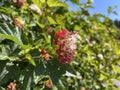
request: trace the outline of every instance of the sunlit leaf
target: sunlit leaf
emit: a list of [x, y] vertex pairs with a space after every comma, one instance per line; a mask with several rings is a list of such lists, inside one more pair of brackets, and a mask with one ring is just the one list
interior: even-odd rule
[[61, 7], [67, 7], [67, 4], [64, 3], [59, 1], [60, 0], [47, 0], [47, 5], [48, 3], [49, 7], [58, 7], [56, 6]]

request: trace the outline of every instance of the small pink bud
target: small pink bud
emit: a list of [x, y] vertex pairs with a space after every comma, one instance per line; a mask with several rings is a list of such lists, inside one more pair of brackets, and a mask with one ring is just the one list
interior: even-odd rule
[[47, 62], [50, 58], [49, 54], [45, 54], [44, 59], [45, 57], [45, 59]]
[[17, 7], [22, 8], [20, 7], [24, 6], [26, 0], [17, 0], [15, 3]]
[[6, 90], [16, 90], [16, 88], [17, 84], [14, 82], [10, 82], [10, 84], [8, 85]]
[[52, 88], [52, 84], [51, 80], [48, 80], [45, 85], [46, 85], [47, 88]]

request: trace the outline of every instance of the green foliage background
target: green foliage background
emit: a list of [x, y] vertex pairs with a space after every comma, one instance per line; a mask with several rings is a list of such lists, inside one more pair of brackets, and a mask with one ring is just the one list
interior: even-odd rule
[[[25, 4], [22, 8], [18, 8], [11, 0], [1, 0], [0, 3], [0, 89], [5, 90], [7, 86], [8, 86], [10, 82], [16, 82], [18, 86], [18, 90], [45, 90], [49, 89], [45, 85], [46, 81], [50, 79], [53, 85], [52, 90], [79, 90], [84, 87], [88, 90], [119, 90], [113, 84], [114, 79], [120, 80], [120, 60], [119, 62], [120, 54], [120, 48], [118, 42], [117, 37], [119, 33], [117, 29], [109, 18], [101, 14], [94, 14], [94, 16], [89, 15], [88, 9], [92, 7], [90, 0], [87, 1], [85, 6], [77, 0], [69, 0], [74, 4], [80, 7], [80, 10], [75, 12], [69, 10], [69, 5], [65, 2], [58, 0], [26, 0]], [[77, 31], [81, 37], [77, 44], [78, 48], [76, 56], [71, 64], [62, 64], [57, 60], [57, 56], [55, 50], [56, 47], [53, 45], [54, 33], [58, 30], [62, 29], [62, 28], [66, 29], [70, 31]], [[40, 15], [35, 12], [31, 11], [28, 7], [32, 3], [36, 4], [44, 13]], [[22, 19], [24, 28], [23, 30], [18, 27], [14, 26], [13, 21], [16, 17]], [[50, 60], [48, 61], [44, 60], [44, 59], [40, 52], [44, 47], [50, 55]], [[49, 32], [48, 30], [52, 30]]]

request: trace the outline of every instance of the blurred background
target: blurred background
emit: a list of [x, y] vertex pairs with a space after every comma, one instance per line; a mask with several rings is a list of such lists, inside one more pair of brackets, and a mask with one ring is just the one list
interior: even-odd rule
[[[115, 20], [120, 20], [120, 0], [89, 0], [93, 2], [92, 3], [93, 8], [90, 8], [89, 11], [92, 16], [94, 13], [100, 13], [105, 15], [109, 17], [110, 19]], [[79, 7], [77, 5], [73, 4], [68, 0], [67, 1], [67, 3], [71, 6], [73, 7], [69, 9], [72, 10], [78, 11], [79, 9]], [[84, 3], [88, 0], [80, 0], [81, 3]]]

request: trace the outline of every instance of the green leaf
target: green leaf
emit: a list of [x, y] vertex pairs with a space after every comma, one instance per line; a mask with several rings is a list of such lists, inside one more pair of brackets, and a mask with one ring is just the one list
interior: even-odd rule
[[17, 55], [15, 50], [17, 49], [16, 45], [10, 46], [12, 45], [0, 45], [0, 60], [7, 60], [14, 61], [18, 59], [19, 59], [18, 55]]
[[120, 74], [120, 67], [118, 67], [112, 64], [113, 65], [111, 65], [114, 72], [114, 73], [118, 73], [119, 72]]
[[[32, 47], [28, 44], [29, 45], [25, 45], [24, 46], [23, 41], [26, 40], [26, 36], [22, 34], [24, 33], [17, 27], [16, 28], [11, 25], [12, 24], [4, 23], [0, 23], [0, 37], [4, 39], [8, 39], [14, 42], [19, 45], [24, 49], [26, 49]], [[27, 43], [27, 42], [28, 41], [24, 42]]]
[[58, 88], [54, 85], [52, 89], [54, 90], [58, 90]]
[[63, 83], [62, 80], [59, 79], [58, 83], [57, 88], [61, 90], [66, 90], [67, 89]]
[[32, 2], [40, 8], [42, 7], [42, 2], [39, 0], [32, 0]]
[[36, 66], [36, 64], [34, 60], [35, 59], [31, 59], [29, 60], [30, 64], [33, 64], [31, 65]]
[[5, 13], [10, 14], [14, 12], [11, 8], [8, 8], [0, 6], [0, 13]]
[[33, 76], [34, 66], [33, 68], [30, 64], [27, 68], [27, 70], [24, 75], [25, 75], [22, 88], [21, 90], [31, 90], [31, 88], [33, 85]]
[[[5, 66], [2, 71], [1, 73], [0, 71], [0, 81], [2, 81], [2, 80], [8, 73], [7, 69], [6, 68]], [[4, 65], [4, 64], [3, 63], [3, 65]]]
[[80, 30], [81, 29], [79, 25], [75, 25], [74, 28], [74, 30]]
[[112, 11], [112, 7], [110, 5], [108, 8], [108, 13], [110, 14]]
[[47, 18], [51, 25], [52, 24], [58, 24], [56, 22], [52, 17], [48, 16], [47, 17]]
[[107, 76], [103, 75], [105, 74], [100, 74], [100, 76], [99, 80], [102, 80], [107, 79]]
[[10, 35], [0, 34], [0, 38], [1, 36], [2, 38], [11, 40], [19, 45], [24, 49], [30, 48], [30, 45], [26, 45], [22, 44], [19, 40], [14, 37]]
[[26, 57], [29, 61], [31, 65], [36, 66], [36, 64], [33, 58], [32, 60], [32, 56], [29, 54], [27, 54]]
[[[11, 63], [4, 61], [0, 61], [0, 69], [1, 67], [0, 72], [0, 79], [2, 82], [1, 81], [0, 86], [3, 84], [7, 84], [9, 81], [14, 80], [18, 80], [20, 75], [20, 71], [19, 67], [15, 65], [12, 63]], [[2, 70], [2, 71], [1, 72], [1, 70]], [[16, 72], [17, 72], [17, 73], [16, 74]]]
[[113, 11], [114, 16], [115, 15], [117, 15], [119, 14], [115, 11]]
[[45, 25], [38, 22], [37, 21], [37, 25], [43, 29], [45, 26]]
[[45, 25], [39, 22], [40, 20], [40, 19], [39, 15], [32, 13], [34, 17], [35, 17], [37, 21], [37, 25], [43, 29], [45, 26]]
[[66, 64], [67, 65], [62, 65], [62, 64], [58, 62], [59, 61], [55, 59], [54, 62], [54, 63], [49, 62], [51, 63], [47, 63], [46, 68], [47, 66], [47, 71], [49, 74], [47, 75], [49, 75], [51, 80], [52, 80], [54, 88], [56, 88], [57, 90], [57, 88], [61, 90], [66, 90], [66, 88], [61, 79], [63, 76], [64, 74], [65, 76], [66, 71], [70, 72], [74, 74], [75, 73], [72, 67], [71, 66]]
[[74, 4], [75, 4], [79, 5], [79, 1], [81, 0], [69, 0]]
[[64, 3], [59, 1], [60, 0], [47, 0], [47, 3], [49, 7], [67, 7], [67, 4]]

